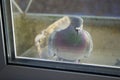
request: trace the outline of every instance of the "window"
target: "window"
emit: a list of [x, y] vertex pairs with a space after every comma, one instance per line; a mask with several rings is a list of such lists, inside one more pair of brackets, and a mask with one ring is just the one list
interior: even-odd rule
[[[7, 16], [3, 17], [6, 19], [6, 23], [4, 28], [5, 30], [6, 47], [7, 53], [8, 63], [13, 64], [23, 65], [30, 66], [47, 68], [54, 69], [72, 71], [79, 72], [103, 74], [110, 75], [119, 76], [120, 62], [120, 47], [119, 42], [120, 44], [120, 37], [119, 39], [120, 34], [119, 32], [120, 28], [119, 5], [117, 1], [103, 0], [102, 1], [98, 0], [75, 0], [71, 1], [67, 0], [66, 1], [62, 0], [57, 1], [55, 0], [47, 0], [49, 1], [41, 0], [10, 0], [6, 3], [8, 1], [4, 1], [4, 3], [9, 5], [5, 5], [7, 9], [6, 8], [4, 12]], [[106, 6], [105, 8], [103, 7]]]

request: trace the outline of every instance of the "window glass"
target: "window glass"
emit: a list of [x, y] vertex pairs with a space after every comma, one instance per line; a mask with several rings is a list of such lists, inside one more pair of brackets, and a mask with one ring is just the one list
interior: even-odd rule
[[12, 29], [13, 27], [13, 34], [15, 50], [15, 57], [18, 58], [26, 58], [42, 60], [54, 61], [66, 63], [67, 62], [78, 64], [89, 64], [106, 66], [119, 67], [120, 65], [120, 12], [120, 4], [119, 6], [120, 1], [118, 0], [11, 0], [11, 2], [13, 23]]

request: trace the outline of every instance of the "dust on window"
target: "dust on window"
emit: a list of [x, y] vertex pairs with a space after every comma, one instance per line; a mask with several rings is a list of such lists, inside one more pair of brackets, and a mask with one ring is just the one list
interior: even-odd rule
[[[110, 5], [115, 6], [113, 7], [119, 6], [115, 4], [111, 4], [112, 2], [108, 3], [106, 9], [106, 11], [102, 6], [100, 6], [100, 5], [106, 1], [107, 0], [99, 1], [99, 5], [99, 6], [97, 6], [98, 2], [94, 0], [88, 1], [79, 0], [75, 0], [72, 2], [68, 1], [70, 0], [63, 1], [65, 0], [61, 0], [57, 2], [56, 0], [48, 0], [47, 2], [44, 0], [37, 1], [35, 0], [11, 0], [12, 6], [14, 27], [14, 37], [15, 41], [14, 45], [16, 46], [15, 51], [16, 57], [33, 58], [44, 60], [58, 61], [63, 62], [71, 62], [79, 64], [81, 63], [90, 64], [104, 65], [111, 66], [120, 66], [120, 53], [119, 55], [120, 49], [120, 44], [119, 46], [120, 40], [120, 26], [120, 19], [118, 14], [114, 11]], [[113, 15], [110, 15], [109, 10], [107, 13], [107, 9], [110, 10]], [[92, 4], [93, 1], [95, 3], [92, 5], [89, 5], [89, 3]], [[65, 2], [66, 5], [62, 6]], [[114, 1], [114, 3], [118, 3], [116, 2]], [[77, 4], [80, 3], [81, 5]]]

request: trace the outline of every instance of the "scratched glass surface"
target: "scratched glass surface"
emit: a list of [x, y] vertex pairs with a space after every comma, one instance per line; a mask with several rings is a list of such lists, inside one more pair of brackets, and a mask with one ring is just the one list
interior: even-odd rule
[[15, 44], [15, 53], [16, 57], [29, 58], [35, 59], [55, 61], [62, 62], [67, 62], [79, 64], [81, 63], [90, 64], [101, 65], [106, 66], [119, 67], [120, 65], [120, 13], [120, 9], [119, 0], [71, 0], [73, 1], [67, 0], [15, 0], [11, 0], [12, 5], [13, 19], [14, 37], [15, 41], [14, 46]]

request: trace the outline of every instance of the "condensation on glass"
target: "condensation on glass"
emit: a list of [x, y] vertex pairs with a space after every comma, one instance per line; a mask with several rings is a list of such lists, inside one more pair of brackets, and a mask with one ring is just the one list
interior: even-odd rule
[[108, 0], [73, 0], [72, 2], [68, 0], [47, 0], [47, 2], [44, 0], [11, 0], [12, 8], [13, 24], [14, 34], [14, 38], [15, 52], [16, 58], [26, 58], [42, 60], [47, 60], [61, 62], [69, 62], [79, 64], [83, 63], [88, 64], [89, 64], [118, 67], [120, 66], [120, 34], [120, 13], [119, 9], [120, 7], [117, 1], [111, 0], [108, 4], [103, 4]]

